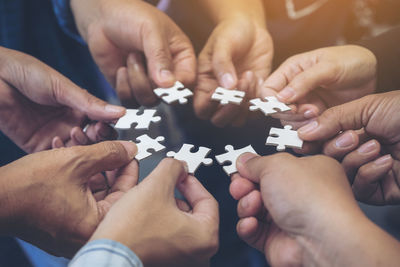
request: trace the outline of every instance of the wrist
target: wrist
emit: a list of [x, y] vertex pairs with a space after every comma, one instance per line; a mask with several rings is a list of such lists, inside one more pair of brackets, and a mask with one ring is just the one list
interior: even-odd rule
[[89, 28], [91, 24], [95, 21], [97, 21], [101, 13], [101, 9], [102, 1], [100, 0], [97, 1], [93, 0], [87, 0], [83, 1], [79, 0], [70, 0], [70, 5], [75, 21], [78, 31], [82, 37], [87, 43]]

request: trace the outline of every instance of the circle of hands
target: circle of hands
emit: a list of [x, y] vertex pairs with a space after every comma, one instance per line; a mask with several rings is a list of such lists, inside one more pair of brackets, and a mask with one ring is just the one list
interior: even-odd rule
[[[248, 104], [221, 106], [209, 100], [216, 86], [245, 91], [248, 97], [277, 96], [280, 101], [293, 104], [291, 112], [274, 115], [285, 124], [293, 125], [306, 143], [300, 154], [323, 154], [337, 160], [319, 156], [299, 159], [285, 154], [263, 157], [247, 154], [240, 157], [237, 164], [238, 172], [232, 178], [231, 195], [238, 200], [238, 233], [246, 242], [265, 253], [271, 263], [302, 261], [303, 241], [317, 239], [305, 225], [309, 224], [303, 213], [314, 212], [308, 218], [320, 217], [325, 204], [340, 214], [340, 204], [345, 203], [357, 214], [357, 208], [346, 179], [336, 177], [347, 177], [354, 195], [359, 201], [379, 205], [399, 203], [399, 137], [396, 133], [399, 126], [395, 116], [400, 96], [397, 92], [370, 96], [376, 89], [376, 59], [368, 50], [355, 46], [324, 48], [291, 57], [271, 74], [273, 50], [272, 40], [266, 28], [243, 18], [224, 20], [215, 27], [197, 60], [189, 38], [164, 14], [144, 2], [136, 1], [135, 12], [141, 16], [132, 21], [137, 27], [124, 27], [119, 21], [131, 21], [132, 7], [124, 0], [118, 5], [108, 5], [89, 19], [83, 16], [85, 9], [75, 11], [79, 31], [87, 43], [95, 61], [116, 90], [123, 103], [129, 106], [157, 104], [157, 99], [151, 90], [155, 87], [169, 87], [177, 80], [194, 88], [194, 109], [198, 117], [212, 121], [216, 126], [243, 125], [248, 115]], [[180, 245], [165, 257], [171, 260], [182, 251], [197, 252], [194, 264], [202, 265], [218, 248], [218, 204], [194, 177], [187, 174], [184, 164], [166, 159], [138, 186], [138, 163], [132, 160], [137, 151], [135, 144], [119, 141], [102, 141], [116, 139], [116, 132], [109, 124], [124, 115], [125, 109], [111, 105], [91, 95], [54, 70], [30, 56], [1, 47], [0, 52], [5, 66], [0, 72], [1, 130], [27, 153], [42, 151], [25, 157], [2, 168], [3, 175], [16, 178], [16, 194], [7, 195], [8, 201], [19, 198], [18, 204], [11, 204], [7, 229], [55, 254], [71, 256], [90, 238], [115, 238], [132, 248], [144, 262], [157, 265], [156, 260], [145, 249], [151, 241], [128, 236], [147, 236], [124, 231], [124, 224], [136, 224], [132, 229], [145, 229], [143, 225], [164, 221], [165, 229], [177, 228], [177, 218], [189, 223], [175, 243]], [[179, 239], [195, 233], [205, 237], [184, 248]], [[151, 250], [161, 252], [168, 233], [159, 230], [158, 245]], [[146, 214], [137, 220], [126, 215], [126, 211], [139, 212], [146, 206]], [[175, 186], [181, 191], [187, 201], [174, 199]], [[304, 201], [300, 202], [290, 194], [297, 187]], [[130, 217], [116, 227], [113, 223], [120, 215]], [[287, 170], [272, 168], [278, 164], [296, 166]], [[273, 177], [295, 177], [299, 179], [277, 179]], [[309, 212], [303, 207], [318, 205]], [[22, 227], [16, 222], [22, 218], [25, 223]], [[87, 8], [93, 7], [93, 1], [87, 1]], [[47, 167], [44, 171], [40, 162], [45, 162]], [[322, 221], [314, 227], [324, 227]], [[45, 218], [52, 213], [51, 221]]]

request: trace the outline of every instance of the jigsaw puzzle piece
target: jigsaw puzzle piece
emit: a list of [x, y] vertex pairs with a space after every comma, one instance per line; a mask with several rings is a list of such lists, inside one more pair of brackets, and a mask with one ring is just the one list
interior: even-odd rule
[[178, 160], [186, 162], [188, 167], [188, 171], [190, 174], [194, 174], [200, 165], [203, 164], [207, 166], [211, 165], [214, 161], [210, 158], [207, 158], [207, 156], [211, 151], [211, 149], [204, 147], [199, 147], [198, 151], [196, 152], [191, 152], [195, 145], [187, 144], [183, 144], [182, 148], [177, 152], [171, 151], [167, 153], [167, 157], [172, 157]]
[[250, 112], [251, 111], [255, 111], [259, 110], [263, 112], [266, 116], [279, 112], [283, 112], [291, 110], [291, 108], [285, 104], [281, 102], [275, 97], [271, 96], [272, 97], [265, 97], [265, 101], [263, 101], [259, 98], [250, 100], [250, 103], [253, 105], [249, 107]]
[[250, 153], [257, 154], [257, 152], [253, 149], [254, 148], [250, 145], [241, 149], [235, 150], [233, 146], [232, 145], [228, 145], [224, 148], [227, 152], [223, 154], [219, 155], [215, 157], [219, 164], [222, 165], [227, 162], [231, 162], [231, 164], [226, 166], [223, 166], [224, 171], [226, 172], [228, 176], [232, 174], [237, 172], [236, 166], [236, 162], [240, 155], [241, 155], [248, 152]]
[[283, 129], [275, 128], [271, 128], [269, 135], [268, 139], [267, 137], [266, 145], [270, 145], [277, 146], [277, 151], [283, 151], [287, 148], [294, 148], [301, 149], [303, 146], [303, 140], [301, 140], [298, 136], [298, 135], [297, 131], [292, 130], [292, 126], [288, 125], [286, 125]]
[[211, 98], [213, 100], [219, 101], [221, 105], [226, 105], [230, 103], [240, 105], [245, 95], [245, 92], [236, 90], [230, 90], [220, 87], [218, 87], [215, 91]]
[[135, 158], [139, 161], [144, 159], [152, 155], [153, 154], [149, 152], [149, 150], [153, 150], [154, 152], [158, 152], [164, 150], [165, 146], [159, 143], [164, 141], [165, 139], [163, 136], [159, 136], [154, 139], [150, 137], [147, 135], [143, 135], [138, 137], [137, 136], [136, 141], [139, 143], [136, 143], [138, 150], [138, 152]]
[[173, 87], [169, 88], [158, 88], [154, 90], [154, 92], [157, 96], [162, 98], [162, 100], [169, 104], [179, 101], [180, 104], [185, 104], [189, 101], [188, 100], [187, 98], [193, 96], [193, 92], [190, 90], [184, 87], [184, 86], [181, 82], [177, 81]]
[[136, 109], [127, 109], [126, 114], [118, 120], [117, 125], [116, 123], [115, 128], [120, 129], [130, 129], [132, 124], [136, 124], [137, 125], [133, 128], [138, 130], [143, 129], [148, 130], [151, 123], [157, 123], [161, 121], [161, 117], [157, 116], [154, 116], [157, 111], [157, 110], [152, 109], [148, 109], [144, 110], [142, 114], [140, 114], [140, 110]]

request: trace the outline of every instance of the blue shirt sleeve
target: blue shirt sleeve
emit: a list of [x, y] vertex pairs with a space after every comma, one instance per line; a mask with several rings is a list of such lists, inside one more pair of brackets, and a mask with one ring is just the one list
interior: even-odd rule
[[141, 260], [127, 247], [115, 241], [111, 240], [103, 239], [91, 241], [82, 248], [75, 256], [71, 261], [68, 266], [71, 267], [86, 267], [90, 266], [103, 267], [111, 266], [116, 267], [143, 267]]
[[53, 8], [54, 11], [57, 18], [58, 23], [62, 29], [66, 34], [80, 43], [85, 45], [85, 42], [80, 35], [77, 29], [70, 5], [70, 0], [52, 0]]

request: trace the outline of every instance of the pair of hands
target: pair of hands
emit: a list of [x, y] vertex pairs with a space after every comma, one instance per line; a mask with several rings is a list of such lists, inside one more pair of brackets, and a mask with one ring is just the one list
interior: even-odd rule
[[[242, 155], [237, 162], [238, 174], [233, 175], [230, 190], [233, 197], [238, 200], [238, 214], [240, 218], [237, 227], [237, 231], [240, 237], [250, 245], [264, 253], [271, 266], [369, 266], [376, 262], [388, 266], [393, 266], [397, 265], [399, 243], [368, 220], [362, 212], [354, 198], [343, 168], [334, 160], [325, 156], [318, 156], [299, 158], [284, 153], [280, 153], [272, 156], [262, 157], [251, 154]], [[275, 166], [286, 166], [279, 169]]]
[[258, 83], [266, 78], [271, 69], [273, 50], [272, 40], [265, 26], [256, 22], [249, 16], [234, 16], [223, 19], [217, 25], [199, 56], [197, 64], [195, 52], [189, 39], [168, 16], [154, 7], [140, 0], [120, 0], [111, 2], [103, 0], [99, 1], [92, 0], [83, 2], [78, 0], [72, 0], [71, 5], [80, 34], [85, 39], [95, 61], [107, 78], [114, 85], [123, 105], [134, 106], [138, 104], [147, 106], [156, 104], [158, 100], [152, 90], [157, 87], [171, 87], [177, 79], [187, 86], [195, 86], [194, 108], [197, 115], [203, 119], [209, 119], [218, 126], [224, 126], [230, 124], [240, 125], [244, 123], [247, 112], [246, 104], [239, 107], [232, 105], [222, 107], [211, 101], [211, 95], [218, 86], [246, 91], [249, 98], [255, 97]]
[[[111, 239], [126, 245], [134, 251], [146, 265], [172, 264], [176, 266], [187, 266], [188, 261], [195, 266], [204, 266], [218, 248], [218, 229], [219, 223], [218, 204], [196, 178], [189, 176], [183, 163], [172, 159], [166, 159], [142, 182], [138, 186], [138, 162], [132, 160], [138, 151], [135, 143], [122, 141], [107, 141], [93, 145], [54, 149], [29, 155], [1, 168], [0, 199], [4, 206], [0, 213], [0, 227], [2, 234], [11, 234], [23, 239], [53, 254], [71, 257], [89, 239]], [[174, 190], [176, 186], [187, 200], [187, 203], [174, 198]]]

